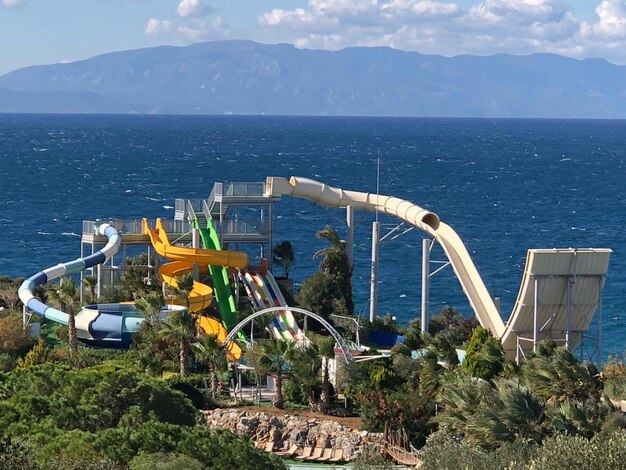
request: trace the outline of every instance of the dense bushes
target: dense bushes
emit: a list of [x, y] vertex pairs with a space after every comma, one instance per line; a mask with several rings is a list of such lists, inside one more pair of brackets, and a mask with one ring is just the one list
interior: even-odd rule
[[[196, 460], [205, 468], [225, 469], [238, 468], [284, 468], [281, 462], [272, 456], [254, 448], [247, 439], [238, 437], [227, 431], [210, 431], [205, 426], [196, 426], [197, 412], [184, 394], [169, 387], [166, 382], [152, 378], [118, 362], [109, 362], [79, 370], [64, 365], [50, 363], [19, 369], [0, 375], [0, 434], [5, 439], [0, 461], [14, 462], [8, 468], [19, 468], [19, 462], [28, 462], [24, 468], [89, 468], [123, 468], [140, 454], [165, 453], [179, 455], [178, 462]], [[145, 457], [135, 461], [133, 465], [147, 465]]]
[[612, 433], [600, 434], [590, 440], [579, 436], [569, 436], [561, 434], [547, 439], [541, 446], [519, 439], [499, 447], [496, 451], [489, 452], [462, 443], [450, 436], [442, 433], [432, 434], [423, 450], [423, 461], [422, 470], [436, 470], [461, 469], [472, 470], [495, 469], [522, 470], [570, 470], [576, 468], [588, 470], [626, 470], [626, 431], [617, 431]]

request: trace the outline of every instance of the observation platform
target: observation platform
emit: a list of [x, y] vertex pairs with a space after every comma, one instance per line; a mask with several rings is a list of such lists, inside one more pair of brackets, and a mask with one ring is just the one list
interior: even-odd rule
[[192, 223], [195, 218], [201, 225], [205, 225], [207, 220], [212, 220], [223, 246], [251, 243], [266, 245], [269, 250], [272, 246], [273, 216], [273, 204], [281, 198], [272, 195], [268, 189], [265, 182], [233, 182], [227, 183], [215, 182], [212, 191], [206, 199], [176, 199], [174, 220], [176, 224], [186, 222]]

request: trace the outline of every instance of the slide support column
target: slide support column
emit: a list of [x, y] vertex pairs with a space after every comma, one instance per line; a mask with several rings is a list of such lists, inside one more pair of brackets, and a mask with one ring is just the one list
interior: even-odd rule
[[567, 280], [566, 295], [566, 306], [565, 310], [566, 316], [566, 324], [565, 345], [566, 349], [570, 350], [571, 342], [571, 313], [572, 293], [572, 289], [573, 279], [569, 276]]
[[429, 291], [430, 269], [430, 254], [433, 240], [429, 239], [423, 239], [422, 246], [422, 276], [421, 309], [421, 332], [428, 332], [429, 322]]
[[102, 278], [103, 263], [101, 263], [97, 265], [97, 298], [99, 301], [102, 295], [102, 289], [103, 285]]
[[537, 346], [539, 339], [539, 289], [540, 285], [539, 278], [535, 276], [534, 281], [534, 307], [533, 330], [533, 352], [537, 352]]
[[372, 248], [371, 271], [370, 296], [370, 303], [369, 320], [373, 322], [377, 315], [377, 293], [378, 271], [378, 253], [379, 239], [380, 223], [376, 220], [372, 225]]
[[192, 231], [192, 248], [196, 249], [200, 248], [200, 240], [199, 231], [197, 228], [193, 228]]
[[354, 240], [354, 210], [353, 206], [349, 205], [346, 208], [346, 221], [347, 231], [346, 244], [346, 248], [349, 264], [351, 267], [353, 264]]
[[599, 290], [598, 307], [597, 305], [598, 313], [598, 359], [597, 364], [599, 370], [601, 368], [603, 356], [602, 331], [602, 318], [603, 314], [602, 310], [603, 306], [602, 290], [603, 282], [603, 277], [599, 275], [598, 279], [599, 285]]

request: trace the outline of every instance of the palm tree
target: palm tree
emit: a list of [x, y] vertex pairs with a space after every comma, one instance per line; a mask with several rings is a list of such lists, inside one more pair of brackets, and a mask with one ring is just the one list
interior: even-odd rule
[[149, 324], [154, 324], [158, 319], [162, 309], [165, 304], [165, 300], [161, 291], [150, 291], [137, 300], [136, 303], [137, 308], [144, 313]]
[[179, 365], [180, 375], [184, 377], [188, 372], [188, 361], [190, 344], [196, 333], [195, 320], [190, 311], [186, 309], [172, 312], [165, 321], [163, 320], [159, 333], [162, 338], [171, 342], [178, 343], [179, 347]]
[[314, 254], [314, 258], [322, 258], [320, 262], [320, 269], [324, 271], [330, 271], [335, 268], [334, 261], [336, 261], [335, 257], [340, 253], [346, 251], [345, 241], [341, 240], [336, 231], [330, 226], [326, 226], [325, 228], [317, 232], [316, 236], [321, 239], [328, 241], [330, 246], [320, 249]]
[[319, 374], [321, 363], [321, 358], [319, 349], [317, 344], [313, 342], [308, 342], [308, 344], [300, 344], [295, 347], [290, 348], [287, 352], [287, 359], [293, 372], [294, 379], [304, 386], [308, 403], [312, 410], [319, 410], [320, 406], [315, 397], [314, 389], [320, 385]]
[[68, 314], [68, 335], [70, 346], [70, 355], [73, 360], [75, 358], [78, 350], [78, 343], [76, 331], [75, 315], [79, 307], [79, 303], [77, 299], [77, 289], [73, 278], [61, 278], [60, 284], [51, 286], [47, 290], [47, 298], [61, 310]]
[[552, 406], [567, 400], [575, 400], [583, 402], [591, 398], [599, 399], [602, 392], [602, 385], [599, 372], [593, 364], [588, 362], [579, 362], [569, 350], [563, 347], [557, 347], [541, 342], [538, 351], [534, 356], [524, 362], [522, 366], [522, 376], [532, 392]]
[[83, 278], [83, 282], [89, 293], [89, 301], [92, 302], [95, 300], [96, 296], [97, 278], [94, 276], [86, 276]]
[[190, 272], [180, 276], [177, 280], [177, 287], [174, 287], [175, 296], [182, 297], [188, 310], [190, 309], [190, 294], [194, 287], [194, 282], [193, 274]]
[[249, 345], [245, 353], [245, 357], [248, 364], [254, 369], [257, 392], [258, 401], [260, 405], [261, 395], [260, 390], [261, 382], [260, 378], [264, 373], [262, 357], [263, 357], [263, 349], [261, 343], [255, 342]]
[[196, 359], [200, 362], [206, 364], [211, 380], [211, 394], [213, 399], [215, 399], [216, 387], [216, 378], [217, 372], [225, 370], [227, 367], [227, 362], [225, 350], [219, 343], [216, 335], [209, 335], [203, 334], [198, 339], [192, 346], [193, 346]]
[[446, 368], [453, 369], [459, 365], [458, 355], [454, 343], [454, 338], [447, 332], [440, 332], [432, 336], [426, 336], [427, 349], [433, 352], [440, 359], [444, 361]]
[[289, 272], [292, 265], [295, 264], [295, 257], [291, 243], [288, 241], [283, 241], [279, 244], [273, 248], [273, 261], [279, 265], [283, 268], [285, 274], [285, 278], [289, 278]]
[[314, 258], [321, 258], [320, 263], [320, 269], [324, 272], [332, 276], [340, 289], [345, 306], [349, 313], [353, 313], [354, 308], [352, 292], [352, 270], [346, 249], [345, 241], [341, 240], [335, 230], [331, 226], [327, 226], [322, 230], [317, 232], [316, 236], [321, 239], [328, 241], [331, 245], [319, 250], [314, 254]]
[[324, 363], [323, 371], [321, 405], [321, 411], [327, 412], [330, 406], [330, 386], [331, 386], [329, 378], [329, 360], [335, 357], [334, 346], [335, 348], [335, 341], [333, 337], [329, 336], [316, 336], [314, 339], [318, 347], [320, 355], [324, 358], [323, 365]]
[[487, 381], [461, 378], [455, 382], [451, 382], [444, 387], [442, 397], [446, 410], [436, 418], [442, 427], [456, 434], [463, 435], [466, 442], [488, 449], [493, 449], [505, 442], [510, 442], [518, 438], [528, 441], [540, 442], [544, 434], [543, 423], [545, 419], [545, 406], [528, 389], [511, 380], [495, 379], [493, 388]]
[[291, 344], [283, 341], [279, 341], [272, 339], [263, 343], [263, 354], [260, 361], [263, 369], [269, 373], [275, 375], [275, 390], [273, 403], [276, 408], [280, 409], [284, 409], [284, 403], [282, 391], [283, 379], [286, 367], [288, 365], [287, 354]]

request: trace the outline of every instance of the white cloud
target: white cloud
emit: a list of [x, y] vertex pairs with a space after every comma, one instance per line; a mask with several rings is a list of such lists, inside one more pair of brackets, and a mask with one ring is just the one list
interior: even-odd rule
[[626, 39], [626, 3], [622, 0], [603, 0], [596, 8], [597, 17], [595, 23], [583, 23], [581, 30], [584, 37], [592, 38], [602, 40]]
[[626, 0], [597, 0], [596, 18], [588, 22], [580, 21], [562, 0], [475, 0], [472, 5], [463, 7], [451, 0], [309, 0], [305, 8], [285, 9], [274, 9], [258, 16], [257, 22], [264, 39], [293, 42], [298, 47], [337, 49], [350, 46], [367, 46], [382, 45], [428, 53], [451, 55], [467, 53], [474, 54], [551, 52], [578, 57], [601, 56], [619, 63], [626, 63]]
[[2, 0], [2, 5], [7, 8], [13, 8], [18, 6], [24, 1], [22, 0]]
[[149, 20], [145, 29], [145, 33], [159, 41], [166, 40], [181, 43], [186, 43], [196, 41], [229, 38], [229, 26], [223, 17], [215, 15], [212, 8], [205, 4], [203, 0], [179, 0], [176, 15], [169, 19], [159, 19], [153, 18]]
[[178, 36], [189, 40], [196, 41], [215, 39], [219, 39], [227, 37], [228, 25], [222, 17], [217, 16], [208, 21], [197, 21], [182, 25], [179, 26], [177, 31]]
[[208, 20], [191, 20], [175, 23], [169, 20], [161, 20], [153, 18], [148, 21], [145, 30], [146, 34], [160, 40], [171, 40], [177, 42], [192, 42], [197, 41], [223, 39], [229, 37], [229, 30], [228, 25], [222, 17], [216, 16]]
[[161, 20], [153, 18], [149, 19], [145, 29], [145, 33], [149, 35], [158, 35], [169, 34], [172, 30], [172, 23], [168, 20]]
[[182, 18], [186, 18], [206, 16], [212, 12], [211, 8], [206, 5], [202, 0], [180, 0], [177, 9], [177, 14]]

